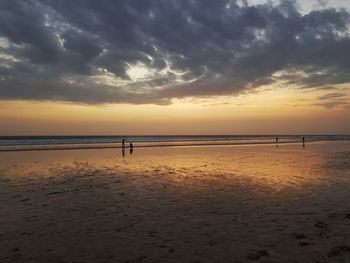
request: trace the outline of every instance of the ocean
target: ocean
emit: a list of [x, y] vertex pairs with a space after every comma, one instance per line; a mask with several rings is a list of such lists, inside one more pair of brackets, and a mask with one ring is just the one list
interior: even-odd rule
[[[277, 135], [176, 135], [128, 136], [108, 136], [0, 136], [0, 151], [13, 151], [36, 150], [48, 150], [71, 149], [120, 148], [122, 140], [125, 139], [127, 147], [131, 141], [134, 147], [150, 147], [173, 146], [185, 146], [208, 145], [233, 145], [256, 144], [275, 144]], [[302, 137], [305, 137], [306, 143], [310, 142], [325, 141], [346, 141], [350, 140], [350, 135], [278, 135], [278, 144], [302, 142]]]

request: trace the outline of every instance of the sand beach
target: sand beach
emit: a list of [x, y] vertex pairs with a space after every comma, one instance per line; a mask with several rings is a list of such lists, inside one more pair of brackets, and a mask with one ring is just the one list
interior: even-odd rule
[[131, 155], [127, 148], [124, 157], [120, 149], [74, 150], [7, 152], [0, 152], [0, 262], [313, 262], [350, 262], [350, 142], [319, 142], [307, 144], [304, 149], [300, 144], [270, 145], [135, 148]]

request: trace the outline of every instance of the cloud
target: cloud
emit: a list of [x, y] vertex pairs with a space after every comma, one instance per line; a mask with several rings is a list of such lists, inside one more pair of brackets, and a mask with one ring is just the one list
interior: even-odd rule
[[317, 0], [317, 5], [321, 7], [326, 7], [328, 4], [328, 0]]
[[320, 97], [318, 98], [321, 100], [335, 99], [344, 97], [345, 95], [346, 97], [346, 94], [340, 93], [329, 93], [331, 94], [327, 94]]
[[[346, 10], [338, 10], [331, 8], [314, 10], [306, 14], [300, 12], [295, 1], [284, 0], [277, 4], [249, 5], [245, 2], [230, 0], [202, 0], [180, 1], [158, 0], [81, 0], [67, 1], [45, 0], [1, 0], [0, 5], [0, 38], [5, 45], [0, 45], [0, 99], [45, 100], [56, 100], [91, 104], [108, 103], [152, 103], [166, 105], [174, 98], [233, 95], [271, 83], [282, 82], [304, 88], [321, 87], [350, 82], [350, 37], [349, 33], [350, 15]], [[135, 72], [149, 72], [138, 79], [130, 75], [130, 68]]]
[[337, 93], [331, 93], [323, 95], [318, 98], [320, 102], [315, 104], [316, 106], [320, 106], [324, 107], [328, 109], [335, 108], [342, 108], [347, 109], [350, 104], [349, 94], [340, 93], [336, 92]]
[[348, 109], [350, 105], [348, 102], [340, 101], [331, 101], [327, 102], [323, 102], [315, 104], [313, 105], [317, 106], [321, 106], [327, 109], [329, 109], [341, 107], [345, 109]]

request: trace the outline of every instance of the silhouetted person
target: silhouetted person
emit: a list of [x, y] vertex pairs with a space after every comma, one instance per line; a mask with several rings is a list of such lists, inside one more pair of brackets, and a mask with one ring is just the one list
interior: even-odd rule
[[278, 144], [278, 142], [279, 138], [277, 136], [276, 138], [275, 141], [276, 139], [276, 144]]
[[303, 135], [302, 139], [303, 147], [305, 147], [305, 137]]
[[125, 148], [125, 139], [123, 139], [122, 142], [122, 148]]

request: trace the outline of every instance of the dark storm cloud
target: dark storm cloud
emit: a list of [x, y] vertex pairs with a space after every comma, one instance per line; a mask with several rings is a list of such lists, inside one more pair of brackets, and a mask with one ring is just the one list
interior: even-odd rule
[[[350, 23], [350, 15], [346, 10], [325, 9], [303, 14], [299, 12], [294, 1], [282, 1], [277, 5], [269, 4], [250, 6], [243, 1], [223, 0], [184, 0], [180, 1], [162, 0], [80, 0], [68, 1], [46, 0], [0, 0], [0, 36], [9, 42], [8, 46], [0, 43], [0, 95], [1, 99], [23, 99], [71, 101], [85, 103], [146, 103], [169, 104], [174, 97], [232, 95], [278, 81], [297, 85], [302, 88], [317, 87], [350, 82], [350, 39], [348, 30]], [[130, 65], [144, 65], [152, 74], [140, 79], [135, 79], [127, 72]]]

